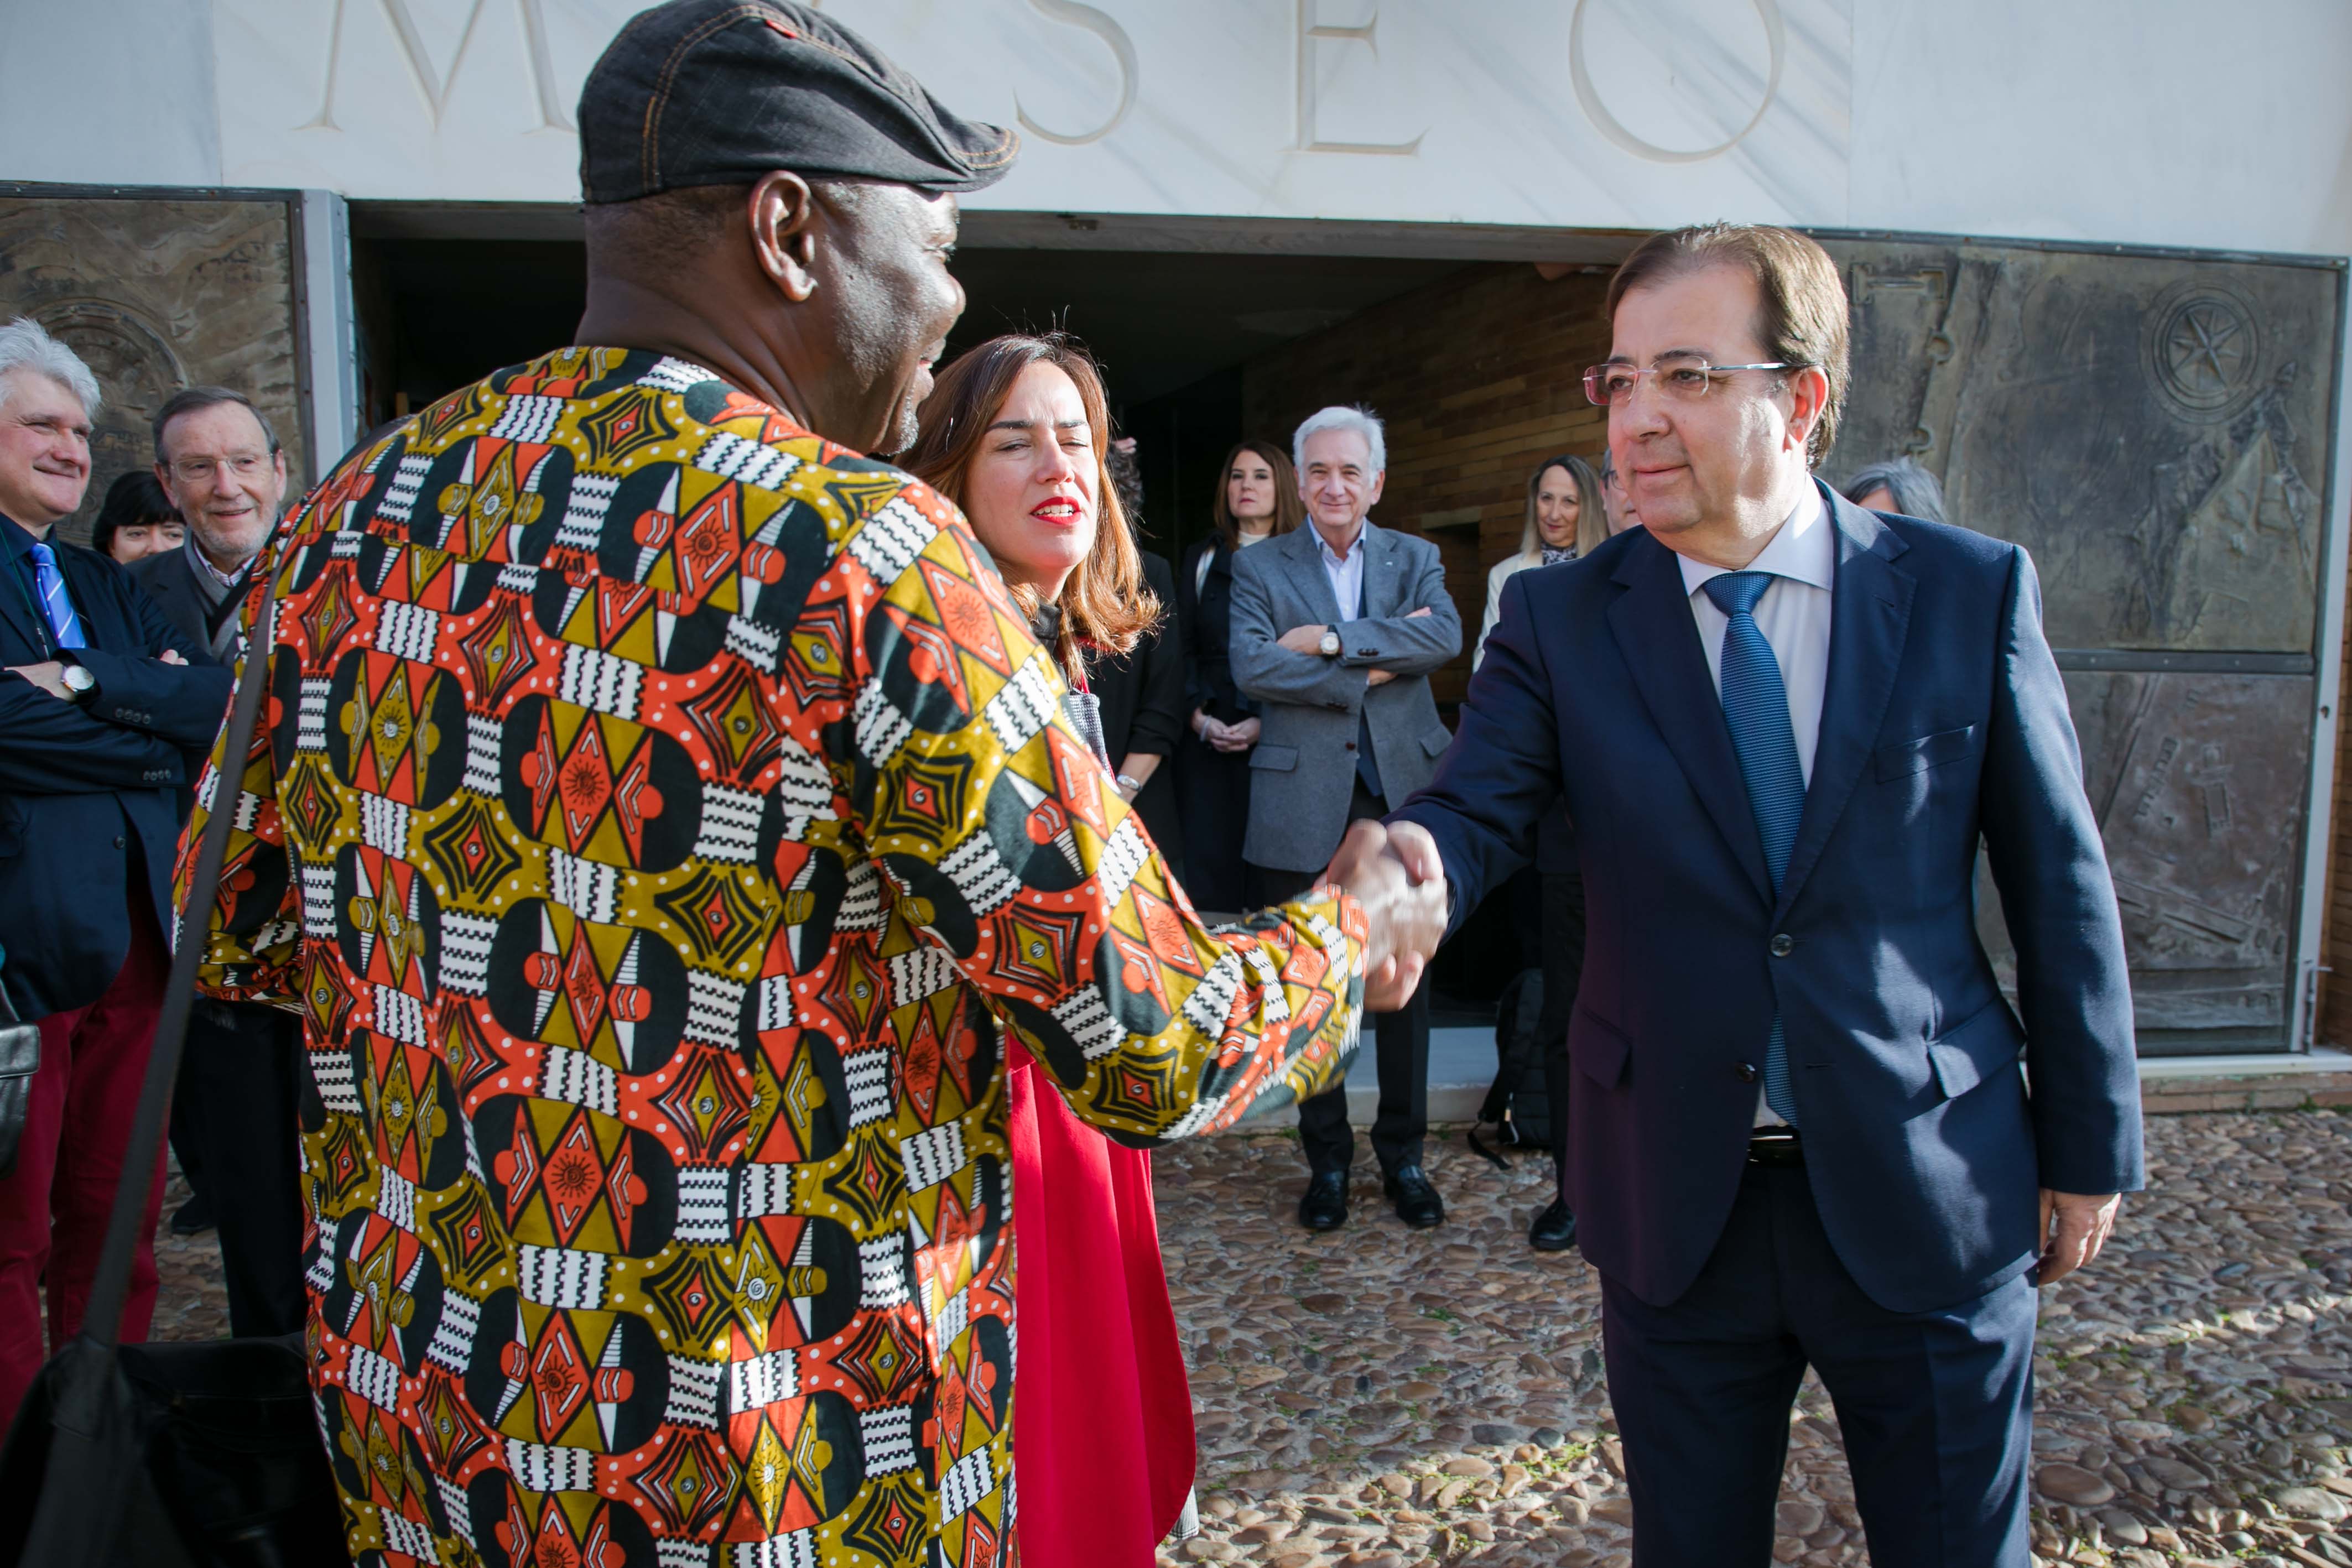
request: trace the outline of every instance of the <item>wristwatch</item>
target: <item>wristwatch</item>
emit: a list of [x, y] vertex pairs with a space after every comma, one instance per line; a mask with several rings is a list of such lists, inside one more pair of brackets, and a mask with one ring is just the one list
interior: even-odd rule
[[1326, 629], [1318, 644], [1320, 653], [1327, 658], [1338, 656], [1341, 651], [1342, 645], [1341, 640], [1336, 629]]
[[75, 664], [65, 664], [60, 671], [60, 680], [71, 695], [71, 700], [79, 702], [96, 687], [95, 675], [85, 667]]
[[1143, 786], [1142, 781], [1124, 773], [1115, 775], [1117, 786], [1122, 790], [1130, 794], [1139, 793]]

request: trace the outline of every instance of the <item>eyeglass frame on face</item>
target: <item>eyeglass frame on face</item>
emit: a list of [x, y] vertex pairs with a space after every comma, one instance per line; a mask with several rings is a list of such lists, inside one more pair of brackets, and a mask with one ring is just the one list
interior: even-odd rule
[[223, 457], [200, 457], [173, 461], [165, 465], [173, 478], [183, 485], [197, 485], [212, 480], [224, 466], [239, 480], [252, 479], [269, 464], [272, 454], [244, 453]]
[[[1606, 392], [1607, 379], [1617, 374], [1627, 378], [1621, 401], [1629, 401], [1643, 377], [1658, 377], [1661, 390], [1684, 402], [1696, 402], [1706, 395], [1719, 379], [1733, 372], [1748, 371], [1790, 371], [1811, 368], [1800, 363], [1779, 361], [1717, 366], [1699, 354], [1668, 353], [1646, 369], [1623, 361], [1611, 361], [1587, 368], [1581, 379], [1589, 402], [1605, 409], [1615, 405]], [[1696, 382], [1676, 383], [1662, 378], [1675, 371], [1696, 371]]]

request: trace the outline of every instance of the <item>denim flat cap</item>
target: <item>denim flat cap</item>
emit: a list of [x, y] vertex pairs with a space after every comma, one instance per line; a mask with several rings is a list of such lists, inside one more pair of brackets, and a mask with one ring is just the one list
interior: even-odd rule
[[583, 198], [590, 204], [619, 203], [682, 188], [751, 183], [773, 171], [902, 183], [930, 193], [970, 192], [994, 183], [1009, 170], [1019, 150], [1017, 132], [951, 114], [916, 79], [841, 24], [792, 0], [673, 0], [635, 16], [617, 34], [586, 78], [578, 109]]

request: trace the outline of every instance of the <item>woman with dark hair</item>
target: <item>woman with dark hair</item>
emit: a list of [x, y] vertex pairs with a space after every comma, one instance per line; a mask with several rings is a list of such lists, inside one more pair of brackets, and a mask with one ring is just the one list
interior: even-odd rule
[[[1188, 1511], [1195, 1453], [1189, 1388], [1160, 1255], [1148, 1153], [1116, 1145], [1073, 1115], [1028, 1050], [1008, 1051], [1008, 1139], [1013, 1186], [1024, 1207], [1017, 1262], [1022, 1333], [1013, 1394], [1021, 1422], [1013, 1460], [1020, 1500], [1022, 1560], [1032, 1568], [1150, 1568], [1160, 1542]], [[919, 412], [921, 434], [902, 465], [960, 507], [1068, 685], [1064, 711], [1112, 782], [1098, 704], [1086, 683], [1087, 653], [1129, 653], [1164, 612], [1150, 591], [1106, 463], [1109, 429], [1107, 400], [1096, 365], [1076, 340], [1058, 334], [1003, 336], [978, 346], [943, 370]]]
[[1297, 528], [1306, 515], [1290, 458], [1277, 444], [1247, 439], [1235, 446], [1224, 465], [1213, 508], [1215, 532], [1188, 553], [1175, 584], [1187, 662], [1188, 732], [1179, 761], [1188, 888], [1201, 908], [1230, 914], [1245, 906], [1241, 827], [1248, 821], [1250, 786], [1248, 755], [1261, 730], [1256, 703], [1241, 693], [1232, 675], [1229, 650], [1233, 560], [1239, 550]]
[[1520, 570], [1571, 559], [1598, 547], [1611, 536], [1599, 478], [1583, 457], [1564, 455], [1546, 459], [1528, 476], [1525, 521], [1518, 550], [1497, 564], [1489, 573], [1486, 610], [1474, 653], [1474, 671], [1483, 656], [1484, 645], [1497, 619], [1504, 584]]
[[184, 541], [184, 522], [151, 470], [132, 469], [117, 477], [110, 486], [92, 530], [91, 549], [126, 566], [145, 557], [180, 549]]

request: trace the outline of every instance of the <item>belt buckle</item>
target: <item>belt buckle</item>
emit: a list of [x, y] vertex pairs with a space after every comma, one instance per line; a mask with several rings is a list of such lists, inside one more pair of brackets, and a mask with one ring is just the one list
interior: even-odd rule
[[1759, 1128], [1752, 1132], [1748, 1152], [1748, 1165], [1769, 1168], [1800, 1168], [1804, 1163], [1800, 1134], [1797, 1129], [1785, 1127]]

